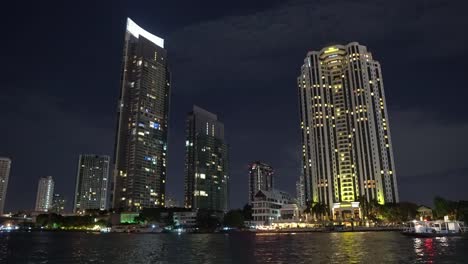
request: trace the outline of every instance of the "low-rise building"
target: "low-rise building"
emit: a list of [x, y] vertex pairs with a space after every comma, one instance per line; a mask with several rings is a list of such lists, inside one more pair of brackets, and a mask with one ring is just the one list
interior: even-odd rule
[[257, 225], [270, 225], [273, 221], [281, 219], [281, 208], [285, 205], [293, 203], [291, 197], [288, 193], [279, 190], [275, 190], [267, 191], [261, 190], [257, 192], [254, 198], [253, 205], [253, 212], [252, 214], [253, 218], [253, 222]]
[[195, 211], [182, 211], [178, 212], [173, 212], [173, 221], [175, 226], [190, 227], [192, 227], [196, 225], [197, 223], [197, 212]]
[[432, 220], [433, 218], [433, 214], [432, 209], [423, 205], [422, 205], [417, 209], [417, 213], [421, 221], [426, 220]]
[[301, 212], [300, 213], [300, 208], [297, 204], [293, 203], [283, 205], [280, 211], [281, 220], [298, 221], [300, 220]]

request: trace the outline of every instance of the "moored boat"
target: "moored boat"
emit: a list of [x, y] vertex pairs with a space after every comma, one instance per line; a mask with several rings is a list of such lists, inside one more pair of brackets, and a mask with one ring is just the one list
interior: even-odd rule
[[403, 231], [402, 234], [409, 236], [418, 237], [434, 237], [455, 236], [459, 236], [463, 235], [467, 233], [467, 229], [463, 222], [459, 221], [441, 221], [443, 220], [435, 221], [418, 221], [414, 220], [409, 222], [408, 222], [406, 227]]

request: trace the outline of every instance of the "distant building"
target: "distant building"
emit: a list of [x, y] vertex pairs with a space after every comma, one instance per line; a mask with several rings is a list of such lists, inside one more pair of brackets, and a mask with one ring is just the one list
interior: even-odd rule
[[181, 207], [180, 203], [179, 202], [179, 201], [174, 198], [170, 196], [167, 196], [166, 194], [166, 200], [165, 205], [166, 203], [166, 208], [174, 208]]
[[4, 157], [0, 157], [0, 214], [1, 216], [4, 212], [5, 201], [7, 192], [8, 183], [11, 165], [11, 159]]
[[255, 196], [259, 190], [271, 191], [274, 187], [274, 180], [273, 176], [274, 172], [273, 168], [270, 165], [257, 161], [249, 165], [249, 203], [252, 204]]
[[317, 51], [308, 51], [297, 80], [299, 97], [302, 138], [303, 167], [306, 202], [311, 203], [324, 203], [329, 207], [334, 219], [346, 220], [359, 218], [359, 199], [364, 196], [368, 201], [377, 200], [379, 204], [398, 203], [399, 199], [388, 112], [380, 63], [374, 59], [372, 53], [368, 51], [367, 47], [354, 42], [344, 45], [332, 45]]
[[105, 210], [108, 209], [108, 204], [109, 198], [108, 194], [109, 186], [109, 170], [110, 156], [102, 156], [90, 154], [88, 155], [80, 155], [79, 157], [76, 181], [74, 205], [74, 212], [83, 211], [91, 209]]
[[422, 205], [421, 206], [417, 208], [417, 213], [420, 218], [421, 221], [426, 220], [433, 220], [433, 214], [432, 209], [426, 206]]
[[296, 183], [296, 200], [297, 204], [300, 208], [304, 208], [306, 207], [305, 194], [304, 177], [302, 176], [300, 176], [298, 181]]
[[257, 192], [254, 198], [253, 206], [252, 210], [253, 222], [257, 225], [270, 225], [273, 221], [281, 219], [281, 208], [285, 205], [293, 203], [291, 196], [287, 193], [283, 191], [277, 190], [267, 191], [261, 190]]
[[54, 190], [54, 181], [51, 175], [46, 177], [40, 177], [37, 190], [35, 211], [42, 212], [48, 212], [51, 210]]
[[65, 207], [66, 201], [64, 197], [62, 195], [58, 194], [54, 194], [53, 196], [52, 203], [52, 207], [50, 211], [51, 212], [62, 215], [65, 211]]
[[173, 221], [175, 226], [190, 227], [192, 227], [196, 225], [197, 223], [196, 218], [197, 220], [197, 212], [195, 211], [181, 211], [179, 212], [174, 212], [173, 215]]
[[216, 115], [194, 105], [192, 112], [188, 116], [186, 130], [187, 135], [186, 142], [185, 187], [185, 207], [195, 209], [209, 209], [223, 211], [227, 211], [229, 198], [228, 189], [229, 176], [228, 167], [228, 148], [224, 136], [224, 124], [219, 121]]
[[144, 208], [165, 207], [165, 191], [168, 151], [168, 133], [169, 115], [170, 81], [167, 52], [164, 46], [164, 40], [146, 31], [128, 18], [125, 36], [121, 77], [120, 95], [118, 103], [118, 123], [115, 143], [114, 168], [113, 207], [122, 209], [126, 211], [138, 211]]

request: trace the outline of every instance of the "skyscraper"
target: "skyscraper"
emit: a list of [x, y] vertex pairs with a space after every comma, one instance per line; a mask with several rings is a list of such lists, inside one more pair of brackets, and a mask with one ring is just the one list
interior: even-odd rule
[[383, 80], [380, 64], [373, 57], [366, 47], [354, 42], [345, 45], [333, 45], [318, 51], [309, 52], [304, 61], [298, 81], [303, 149], [303, 169], [305, 177], [305, 194], [308, 202], [327, 204], [336, 218], [359, 218], [359, 200], [363, 197], [368, 200], [377, 200], [380, 204], [398, 202], [399, 200], [387, 109], [384, 91]]
[[255, 196], [259, 190], [270, 191], [274, 188], [274, 181], [273, 177], [274, 171], [270, 165], [257, 161], [249, 165], [249, 204], [253, 203]]
[[300, 208], [304, 208], [306, 206], [305, 197], [305, 192], [304, 177], [302, 176], [300, 176], [298, 180], [296, 182], [296, 200], [297, 204]]
[[10, 158], [0, 157], [0, 214], [1, 216], [4, 212], [4, 208], [7, 190], [10, 171], [11, 166], [11, 162]]
[[87, 210], [90, 209], [97, 209], [104, 210], [108, 209], [108, 203], [109, 199], [108, 195], [109, 183], [109, 167], [110, 157], [107, 156], [92, 155], [80, 155], [79, 157], [75, 191], [74, 212]]
[[186, 141], [185, 188], [185, 207], [196, 209], [210, 209], [223, 211], [227, 211], [228, 207], [228, 184], [229, 180], [228, 163], [228, 152], [227, 145], [224, 138], [224, 125], [218, 119], [216, 115], [194, 105], [193, 111], [188, 114], [186, 129], [187, 136]]
[[52, 207], [52, 202], [54, 190], [54, 181], [51, 175], [46, 177], [41, 177], [39, 180], [37, 192], [36, 201], [35, 211], [42, 212], [49, 212]]
[[137, 211], [145, 207], [157, 207], [164, 206], [165, 198], [166, 167], [167, 163], [167, 143], [170, 85], [170, 76], [167, 63], [167, 55], [164, 46], [164, 40], [146, 31], [128, 18], [126, 29], [121, 80], [121, 89], [118, 107], [118, 123], [116, 136], [114, 160], [114, 184], [113, 207], [129, 211]]
[[66, 200], [65, 199], [62, 195], [56, 193], [56, 194], [53, 195], [52, 202], [52, 206], [50, 210], [50, 212], [52, 212], [58, 214], [63, 214], [65, 209]]

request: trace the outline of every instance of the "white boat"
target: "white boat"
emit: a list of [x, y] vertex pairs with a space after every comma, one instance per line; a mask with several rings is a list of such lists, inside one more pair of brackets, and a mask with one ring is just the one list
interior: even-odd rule
[[435, 221], [418, 221], [415, 220], [408, 222], [405, 228], [402, 233], [405, 235], [419, 237], [432, 237], [455, 236], [459, 236], [463, 235], [467, 233], [467, 228], [464, 224], [464, 222], [458, 221], [445, 221], [441, 220]]

